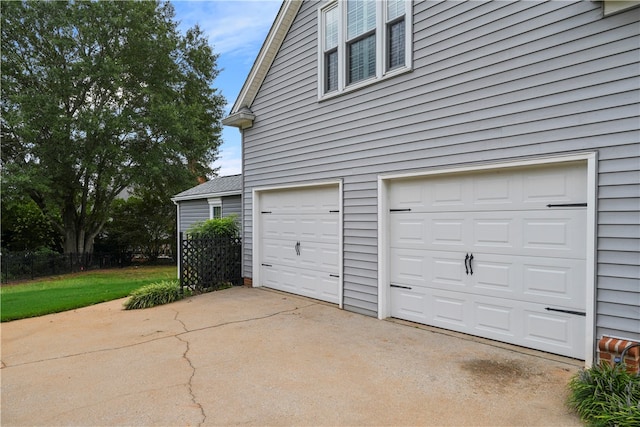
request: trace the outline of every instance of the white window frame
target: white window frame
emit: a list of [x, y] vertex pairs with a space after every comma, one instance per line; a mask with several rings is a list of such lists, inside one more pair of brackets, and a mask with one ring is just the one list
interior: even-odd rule
[[[405, 8], [405, 65], [387, 70], [387, 1], [376, 1], [376, 72], [375, 76], [348, 85], [347, 68], [347, 0], [334, 0], [318, 8], [318, 96], [319, 100], [327, 99], [362, 88], [380, 81], [412, 70], [412, 57], [413, 13], [411, 0], [404, 0]], [[326, 77], [325, 72], [326, 68], [324, 43], [325, 37], [324, 12], [334, 7], [338, 8], [338, 89], [331, 92], [325, 92]]]
[[[221, 199], [220, 197], [217, 197], [213, 198], [208, 198], [209, 210], [209, 219], [222, 218], [222, 204]], [[219, 208], [219, 216], [215, 216], [216, 208]]]

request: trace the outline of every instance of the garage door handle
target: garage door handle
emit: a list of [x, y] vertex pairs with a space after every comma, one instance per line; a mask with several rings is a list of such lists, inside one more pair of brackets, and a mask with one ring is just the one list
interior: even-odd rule
[[300, 256], [300, 242], [298, 241], [294, 247], [295, 247], [295, 249], [297, 256]]
[[470, 274], [473, 275], [472, 262], [473, 258], [473, 254], [471, 253], [472, 254], [467, 253], [464, 260], [465, 264], [465, 271], [468, 276]]
[[263, 263], [260, 265], [267, 267], [272, 267], [272, 265], [271, 264], [267, 264]]

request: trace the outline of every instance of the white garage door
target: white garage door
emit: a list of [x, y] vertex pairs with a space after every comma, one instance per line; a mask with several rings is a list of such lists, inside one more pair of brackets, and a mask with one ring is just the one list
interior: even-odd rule
[[339, 194], [337, 186], [326, 186], [264, 192], [260, 192], [260, 271], [261, 285], [280, 290], [334, 303], [339, 303]]
[[389, 254], [391, 314], [395, 317], [581, 359], [585, 357], [586, 217], [586, 163], [579, 162], [552, 166], [513, 168], [417, 179], [395, 180], [389, 184]]

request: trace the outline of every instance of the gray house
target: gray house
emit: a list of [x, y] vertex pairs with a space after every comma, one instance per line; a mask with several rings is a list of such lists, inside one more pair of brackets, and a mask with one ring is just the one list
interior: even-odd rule
[[383, 319], [393, 317], [583, 360], [586, 365], [640, 338], [640, 9], [637, 2], [586, 1], [560, 2], [352, 1], [286, 1], [282, 6], [236, 102], [223, 124], [240, 128], [243, 140], [243, 274], [245, 282], [332, 302], [343, 309]]
[[240, 218], [241, 212], [242, 175], [232, 175], [230, 176], [218, 177], [177, 194], [171, 200], [177, 205], [177, 217], [178, 233], [185, 232], [193, 223], [204, 221], [210, 219], [230, 216], [235, 214]]

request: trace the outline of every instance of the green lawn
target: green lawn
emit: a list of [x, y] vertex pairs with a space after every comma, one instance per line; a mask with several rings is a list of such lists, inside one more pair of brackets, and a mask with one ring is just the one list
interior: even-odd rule
[[0, 288], [0, 318], [2, 322], [64, 311], [125, 297], [129, 295], [132, 291], [144, 285], [163, 280], [174, 280], [177, 276], [177, 270], [175, 266], [143, 266], [118, 269], [101, 270], [33, 280], [25, 283], [4, 285]]

